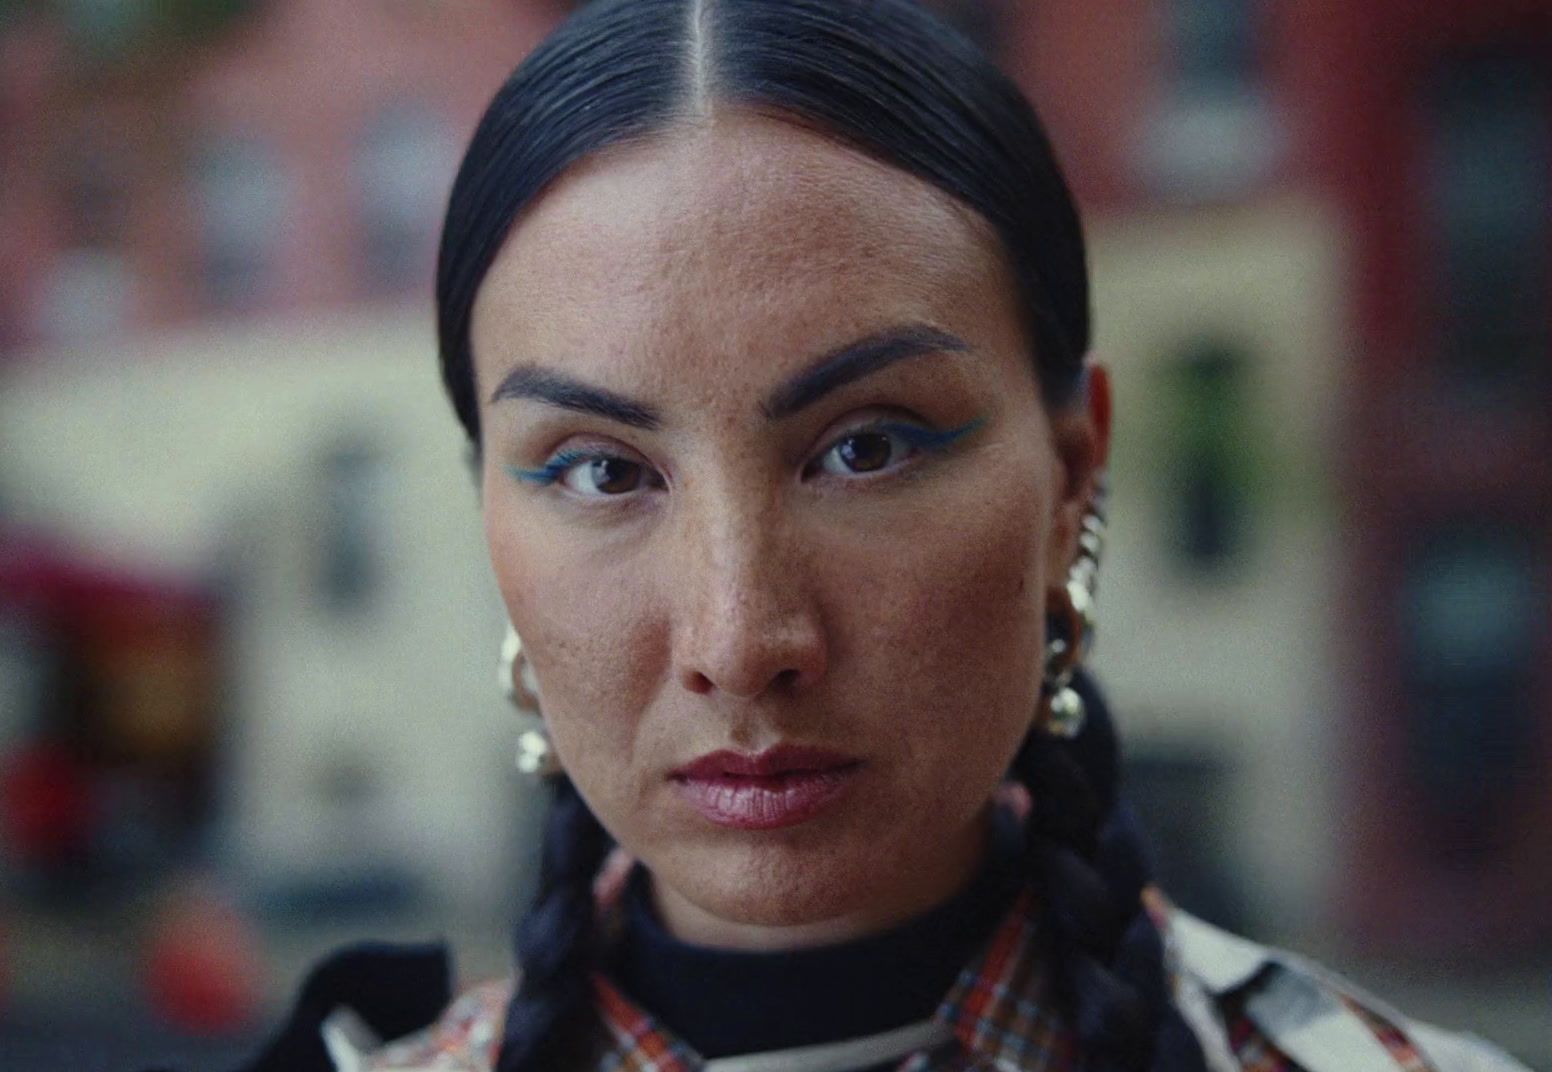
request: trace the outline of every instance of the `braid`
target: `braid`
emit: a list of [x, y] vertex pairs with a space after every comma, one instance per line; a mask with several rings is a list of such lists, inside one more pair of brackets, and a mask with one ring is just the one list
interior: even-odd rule
[[567, 777], [557, 781], [542, 851], [539, 887], [532, 906], [518, 926], [516, 941], [517, 960], [522, 983], [510, 1004], [495, 1072], [529, 1072], [570, 1067], [578, 1048], [584, 1043], [592, 1007], [587, 973], [593, 958], [593, 881], [611, 846], [611, 840]]
[[1084, 729], [1075, 740], [1062, 741], [1037, 728], [1029, 734], [1013, 764], [1013, 773], [1029, 792], [1032, 806], [1026, 830], [1026, 860], [1040, 882], [1054, 959], [1056, 996], [1070, 1014], [1091, 1072], [1202, 1072], [1206, 1062], [1192, 1032], [1171, 1002], [1164, 964], [1163, 940], [1140, 900], [1150, 872], [1143, 841], [1127, 808], [1118, 802], [1119, 751], [1113, 725], [1091, 682], [1080, 673], [1074, 680], [1088, 711]]

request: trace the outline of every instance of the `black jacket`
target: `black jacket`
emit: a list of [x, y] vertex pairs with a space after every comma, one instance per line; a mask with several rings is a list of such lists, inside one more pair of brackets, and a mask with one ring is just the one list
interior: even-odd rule
[[[310, 972], [283, 1026], [255, 1058], [233, 1072], [336, 1072], [323, 1043], [322, 1022], [341, 1005], [349, 1005], [379, 1037], [391, 1039], [412, 1033], [433, 1024], [451, 1000], [451, 972], [447, 949], [440, 944], [402, 945], [368, 943], [345, 947], [323, 960]], [[145, 1072], [171, 1072], [165, 1069], [149, 1069]]]

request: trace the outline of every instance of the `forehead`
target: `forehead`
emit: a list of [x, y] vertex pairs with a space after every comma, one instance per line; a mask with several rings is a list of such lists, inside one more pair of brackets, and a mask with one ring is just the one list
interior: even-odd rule
[[734, 113], [595, 155], [562, 177], [522, 216], [481, 287], [471, 325], [477, 377], [485, 385], [516, 361], [554, 362], [608, 379], [625, 365], [649, 377], [712, 360], [719, 370], [800, 362], [825, 348], [886, 326], [923, 321], [943, 325], [1015, 320], [1012, 282], [989, 226], [978, 215], [927, 183], [794, 124]]

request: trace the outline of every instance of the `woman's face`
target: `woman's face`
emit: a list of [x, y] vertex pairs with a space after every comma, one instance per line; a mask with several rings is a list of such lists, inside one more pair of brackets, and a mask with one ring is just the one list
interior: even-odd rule
[[483, 431], [483, 513], [501, 594], [536, 672], [547, 722], [563, 764], [603, 825], [651, 871], [658, 904], [672, 930], [699, 943], [752, 947], [832, 941], [886, 927], [949, 897], [978, 865], [988, 801], [1037, 711], [1046, 591], [1064, 577], [1105, 429], [1082, 409], [1052, 418], [1043, 408], [1010, 273], [986, 224], [929, 185], [798, 127], [767, 118], [728, 114], [586, 160], [561, 179], [522, 218], [480, 288], [471, 331]]

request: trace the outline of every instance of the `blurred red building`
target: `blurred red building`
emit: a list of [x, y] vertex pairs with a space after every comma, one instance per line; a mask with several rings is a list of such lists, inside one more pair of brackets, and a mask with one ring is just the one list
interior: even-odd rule
[[0, 235], [0, 345], [72, 343], [214, 319], [427, 296], [436, 228], [456, 155], [491, 93], [568, 4], [477, 2], [445, 5], [379, 0], [364, 5], [330, 0], [218, 0], [200, 4], [5, 5], [0, 34]]
[[1330, 104], [1321, 127], [1324, 173], [1353, 228], [1351, 323], [1356, 355], [1350, 481], [1353, 600], [1335, 624], [1363, 615], [1374, 627], [1356, 637], [1352, 716], [1363, 731], [1355, 739], [1352, 909], [1363, 929], [1393, 944], [1452, 951], [1528, 952], [1552, 939], [1552, 716], [1552, 216], [1552, 5], [1517, 0], [1409, 4], [1387, 0], [1357, 12], [1333, 3], [1310, 28], [1310, 47], [1322, 56]]
[[1348, 306], [1337, 312], [1348, 340], [1350, 397], [1329, 400], [1342, 414], [1334, 467], [1342, 488], [1346, 598], [1328, 609], [1333, 663], [1319, 669], [1342, 678], [1339, 905], [1354, 934], [1381, 947], [1446, 954], [1526, 952], [1552, 939], [1552, 612], [1552, 90], [1552, 5], [1538, 0], [1483, 0], [1253, 3], [1242, 0], [1047, 0], [1023, 6], [1001, 31], [1008, 63], [1033, 91], [1092, 216], [1240, 211], [1294, 186], [1331, 204], [1345, 233]]

